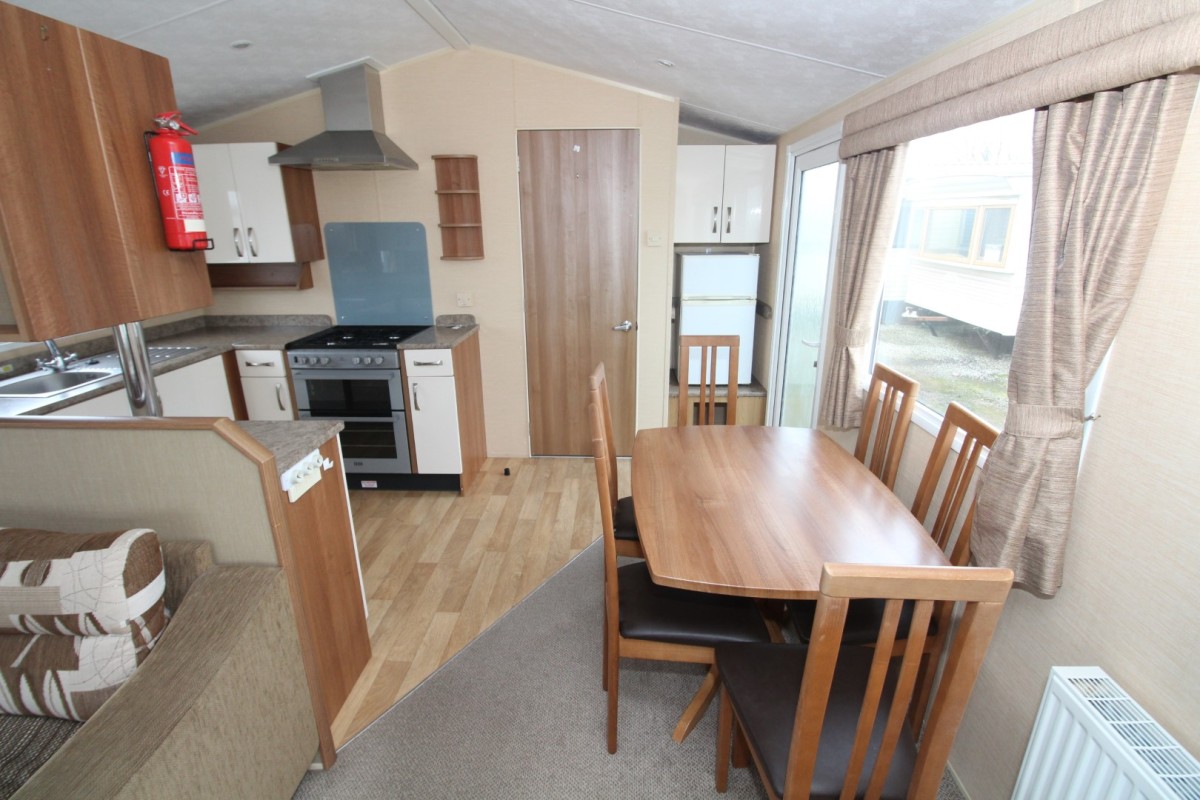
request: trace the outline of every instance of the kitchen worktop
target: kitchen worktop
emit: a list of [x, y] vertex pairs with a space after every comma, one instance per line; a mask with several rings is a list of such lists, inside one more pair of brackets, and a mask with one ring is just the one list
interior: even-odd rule
[[[255, 349], [282, 350], [287, 343], [318, 332], [333, 325], [329, 318], [319, 315], [302, 316], [220, 316], [198, 317], [146, 329], [147, 342], [153, 346], [183, 346], [200, 348], [153, 366], [153, 373], [157, 376], [203, 361], [231, 350]], [[63, 409], [85, 400], [122, 389], [123, 383], [120, 374], [112, 378], [49, 398], [39, 397], [0, 398], [0, 416], [39, 415]], [[403, 342], [399, 349], [447, 349], [456, 347], [479, 330], [470, 314], [438, 317], [438, 324]], [[110, 338], [102, 338], [70, 347], [79, 354], [81, 359], [114, 349]], [[19, 368], [5, 378], [13, 377], [32, 368], [32, 357], [15, 364]]]
[[341, 420], [320, 419], [316, 420], [282, 421], [237, 421], [238, 426], [273, 453], [279, 475], [313, 451], [334, 437], [344, 426]]

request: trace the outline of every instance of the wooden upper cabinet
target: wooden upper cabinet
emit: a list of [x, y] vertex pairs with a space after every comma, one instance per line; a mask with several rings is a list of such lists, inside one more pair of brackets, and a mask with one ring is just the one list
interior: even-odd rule
[[0, 337], [35, 341], [208, 306], [212, 301], [202, 254], [167, 250], [143, 136], [157, 115], [176, 108], [169, 67], [166, 59], [0, 2], [0, 266], [11, 314], [0, 297]]

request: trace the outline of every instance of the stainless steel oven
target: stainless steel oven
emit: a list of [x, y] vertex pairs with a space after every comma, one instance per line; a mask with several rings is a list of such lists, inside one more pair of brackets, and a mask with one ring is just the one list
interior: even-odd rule
[[329, 418], [343, 421], [344, 427], [340, 437], [346, 473], [382, 473], [407, 474], [412, 472], [408, 441], [403, 383], [395, 351], [390, 354], [372, 353], [368, 356], [339, 353], [332, 359], [329, 355], [311, 356], [301, 353], [289, 352], [299, 418]]

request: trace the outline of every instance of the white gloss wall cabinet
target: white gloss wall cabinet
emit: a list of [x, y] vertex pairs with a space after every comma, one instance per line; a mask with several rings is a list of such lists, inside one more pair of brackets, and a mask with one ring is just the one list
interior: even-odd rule
[[303, 289], [312, 288], [311, 262], [325, 258], [311, 171], [272, 165], [267, 161], [280, 147], [271, 141], [246, 143], [194, 145], [194, 155], [208, 235], [213, 239], [213, 248], [205, 253], [212, 287], [283, 287]]
[[207, 227], [215, 247], [205, 253], [208, 263], [266, 262], [294, 262], [296, 257], [291, 237], [287, 206], [280, 167], [266, 161], [277, 149], [273, 142], [197, 145], [193, 148]]
[[776, 147], [772, 145], [684, 145], [678, 147], [675, 223], [675, 242], [680, 243], [714, 243], [737, 244], [765, 243], [769, 241], [772, 204]]
[[459, 424], [459, 415], [452, 354], [451, 349], [404, 350], [404, 357], [408, 394], [408, 413], [413, 437], [414, 469], [415, 474], [458, 474], [463, 472], [462, 451]]
[[293, 420], [295, 416], [285, 355], [282, 351], [270, 350], [240, 350], [235, 352], [248, 420]]

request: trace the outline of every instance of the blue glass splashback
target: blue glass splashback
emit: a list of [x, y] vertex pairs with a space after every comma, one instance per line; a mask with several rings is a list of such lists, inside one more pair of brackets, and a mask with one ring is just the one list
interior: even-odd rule
[[358, 222], [354, 223], [328, 223], [324, 226], [326, 247], [331, 277], [337, 323], [341, 325], [433, 325], [433, 316], [425, 226], [419, 223], [403, 222]]

